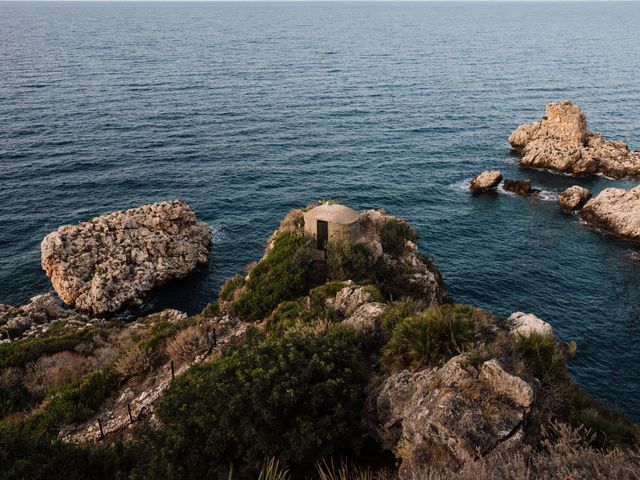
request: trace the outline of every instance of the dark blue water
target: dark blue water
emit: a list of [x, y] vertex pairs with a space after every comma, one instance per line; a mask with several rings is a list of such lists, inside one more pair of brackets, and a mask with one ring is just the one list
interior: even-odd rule
[[[602, 236], [559, 212], [552, 195], [575, 182], [597, 191], [612, 184], [628, 187], [634, 183], [597, 179], [577, 182], [567, 176], [521, 171], [505, 140], [516, 125], [541, 117], [546, 102], [569, 98], [584, 106], [591, 127], [639, 148], [640, 102], [640, 3], [297, 4], [237, 3], [0, 3], [0, 303], [18, 303], [51, 288], [39, 266], [39, 243], [43, 235], [63, 224], [80, 221], [101, 213], [165, 199], [184, 198], [215, 231], [211, 268], [174, 290], [165, 302], [193, 312], [212, 299], [221, 281], [260, 256], [266, 238], [287, 210], [320, 198], [336, 198], [356, 208], [380, 207], [407, 218], [422, 235], [420, 246], [436, 260], [455, 299], [506, 314], [516, 310], [531, 311], [551, 322], [561, 337], [578, 341], [579, 353], [571, 373], [596, 397], [640, 420], [640, 264], [629, 257], [637, 247]], [[465, 190], [464, 181], [484, 168], [499, 168], [509, 177], [529, 177], [546, 191], [547, 201], [502, 195], [473, 197]]]

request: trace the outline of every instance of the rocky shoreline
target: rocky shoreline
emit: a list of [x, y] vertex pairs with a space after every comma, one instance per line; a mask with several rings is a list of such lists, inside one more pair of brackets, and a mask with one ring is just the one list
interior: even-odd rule
[[[576, 353], [575, 345], [555, 339], [551, 325], [530, 313], [517, 312], [505, 319], [475, 307], [452, 303], [438, 269], [416, 249], [417, 235], [404, 220], [377, 210], [356, 212], [335, 203], [317, 203], [289, 212], [267, 243], [263, 258], [225, 283], [217, 300], [195, 317], [170, 309], [126, 323], [92, 317], [138, 299], [149, 290], [129, 286], [133, 276], [117, 274], [116, 267], [128, 271], [127, 262], [100, 269], [108, 257], [130, 249], [147, 252], [143, 263], [138, 255], [126, 255], [149, 275], [164, 279], [169, 272], [178, 277], [204, 259], [210, 233], [185, 203], [167, 202], [108, 215], [78, 226], [63, 227], [43, 241], [43, 264], [67, 300], [83, 307], [88, 313], [61, 306], [52, 294], [37, 296], [24, 306], [0, 306], [0, 392], [21, 392], [3, 406], [3, 416], [13, 419], [10, 435], [63, 440], [58, 448], [102, 448], [124, 440], [138, 460], [124, 470], [146, 478], [166, 474], [148, 468], [182, 468], [179, 463], [162, 464], [156, 455], [161, 451], [172, 451], [180, 458], [193, 455], [191, 468], [227, 468], [230, 456], [252, 473], [261, 467], [242, 455], [257, 442], [263, 458], [279, 453], [295, 468], [314, 469], [315, 449], [286, 457], [314, 431], [325, 455], [346, 453], [358, 459], [360, 436], [367, 437], [382, 459], [386, 450], [394, 459], [385, 478], [448, 478], [498, 458], [547, 449], [542, 440], [546, 428], [593, 428], [594, 436], [586, 446], [592, 458], [581, 463], [583, 468], [594, 468], [613, 451], [625, 469], [640, 469], [626, 449], [640, 438], [639, 427], [594, 402], [569, 377], [564, 364]], [[584, 205], [581, 216], [596, 212], [605, 219], [612, 215], [601, 204], [631, 201], [625, 193], [604, 192]], [[290, 415], [302, 420], [309, 408], [319, 409], [303, 430], [295, 430], [296, 443], [286, 435], [270, 436], [270, 429], [282, 430]], [[227, 387], [284, 394], [272, 407], [268, 395], [241, 394], [224, 401], [225, 390], [209, 396], [228, 377], [245, 379], [228, 383]], [[263, 356], [254, 370], [246, 371], [255, 352], [276, 350], [283, 341], [287, 356]], [[97, 276], [111, 285], [99, 295], [88, 296], [84, 286]], [[316, 405], [329, 394], [313, 394], [305, 404], [306, 391], [333, 389], [336, 383], [342, 386], [326, 398], [333, 398], [326, 411]], [[321, 368], [304, 377], [311, 385], [285, 386], [289, 373], [299, 382], [298, 369]], [[354, 443], [345, 450], [334, 449], [334, 430], [343, 438], [354, 436]], [[328, 223], [328, 243], [320, 243], [314, 219]], [[343, 397], [353, 384], [339, 382], [356, 371], [361, 387]], [[109, 232], [113, 237], [97, 255], [96, 239]], [[346, 417], [336, 417], [335, 403], [355, 408]], [[208, 384], [205, 377], [220, 367], [225, 374]], [[567, 204], [574, 205], [576, 196], [583, 200], [583, 192], [567, 192]], [[261, 380], [270, 369], [285, 369], [271, 380]], [[209, 451], [203, 446], [222, 441], [226, 449]], [[105, 304], [105, 291], [116, 292], [117, 302]], [[298, 366], [288, 364], [299, 355], [312, 355]], [[530, 459], [528, 468], [541, 474], [548, 460], [535, 467]], [[239, 440], [248, 428], [253, 432], [249, 444]], [[314, 361], [335, 351], [339, 360]], [[307, 352], [316, 341], [323, 345], [316, 353]], [[351, 362], [334, 371], [332, 361]], [[24, 462], [29, 462], [29, 453], [17, 452]], [[188, 438], [178, 433], [188, 424]], [[244, 358], [230, 371], [238, 355]], [[228, 429], [224, 437], [210, 437]]]

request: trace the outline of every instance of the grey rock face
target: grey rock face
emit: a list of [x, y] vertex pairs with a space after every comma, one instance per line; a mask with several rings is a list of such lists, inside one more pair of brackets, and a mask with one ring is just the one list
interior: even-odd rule
[[434, 458], [459, 465], [473, 460], [476, 455], [488, 453], [507, 441], [517, 443], [520, 429], [534, 398], [533, 387], [520, 378], [505, 372], [497, 360], [486, 361], [478, 371], [466, 355], [460, 355], [451, 359], [441, 368], [413, 372], [406, 370], [386, 378], [384, 382], [370, 394], [369, 404], [373, 410], [373, 416], [376, 420], [376, 434], [383, 447], [392, 451], [403, 461], [399, 473], [401, 479], [420, 478], [420, 470]]
[[64, 302], [78, 309], [100, 315], [114, 312], [126, 305], [139, 304], [147, 293], [154, 288], [171, 280], [185, 277], [199, 265], [207, 263], [211, 231], [205, 223], [197, 221], [193, 210], [181, 200], [147, 205], [101, 216], [80, 224], [63, 226], [45, 237], [41, 244], [41, 263], [55, 290]]

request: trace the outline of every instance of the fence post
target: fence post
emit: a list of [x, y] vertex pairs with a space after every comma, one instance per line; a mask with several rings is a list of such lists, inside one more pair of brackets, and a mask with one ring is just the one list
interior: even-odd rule
[[134, 421], [132, 415], [131, 406], [130, 408], [130, 403], [127, 403], [128, 413], [130, 420], [131, 425]]
[[104, 440], [104, 433], [102, 424], [100, 418], [98, 418], [98, 424], [100, 432], [101, 438], [101, 440]]
[[217, 339], [216, 330], [214, 327], [213, 332], [213, 341], [214, 347], [217, 347]]
[[172, 359], [171, 364], [171, 374], [173, 380], [175, 376], [174, 362]]

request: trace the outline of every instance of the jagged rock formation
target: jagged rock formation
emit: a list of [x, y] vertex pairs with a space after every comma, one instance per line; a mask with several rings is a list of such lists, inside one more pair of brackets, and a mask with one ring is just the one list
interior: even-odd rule
[[560, 103], [547, 104], [545, 117], [541, 120], [518, 127], [509, 137], [509, 141], [513, 148], [519, 151], [521, 155], [520, 165], [524, 167], [541, 168], [574, 175], [583, 175], [602, 174], [615, 178], [640, 175], [640, 152], [631, 152], [625, 143], [617, 141], [605, 140], [600, 133], [590, 132], [587, 128], [587, 120], [580, 107], [568, 101]]
[[446, 462], [451, 465], [461, 465], [489, 452], [506, 443], [515, 446], [520, 442], [523, 423], [534, 400], [534, 387], [522, 379], [505, 371], [498, 360], [492, 359], [483, 363], [477, 369], [468, 355], [464, 354], [451, 359], [442, 367], [414, 372], [406, 370], [388, 377], [369, 396], [369, 404], [376, 422], [375, 433], [382, 446], [394, 452], [402, 461], [399, 473], [399, 479], [420, 478], [420, 472], [431, 461]]
[[634, 240], [640, 240], [640, 185], [629, 190], [614, 188], [607, 188], [586, 203], [580, 212], [581, 218], [591, 225], [608, 231], [616, 235]]
[[591, 194], [589, 190], [583, 187], [577, 186], [571, 186], [562, 192], [559, 197], [558, 202], [564, 211], [568, 213], [579, 209], [591, 198]]
[[503, 177], [501, 171], [483, 171], [470, 182], [469, 187], [473, 192], [478, 193], [495, 190], [500, 183]]
[[344, 316], [347, 317], [351, 316], [357, 309], [363, 305], [374, 301], [374, 296], [368, 288], [356, 285], [350, 281], [347, 286], [340, 290], [333, 301], [333, 307]]
[[185, 277], [199, 265], [207, 264], [211, 230], [205, 223], [197, 221], [193, 210], [181, 200], [146, 205], [128, 210], [107, 214], [79, 224], [63, 226], [45, 237], [41, 244], [41, 265], [51, 280], [54, 288], [64, 302], [77, 308], [98, 315], [115, 312], [127, 305], [139, 305], [146, 294], [154, 288], [171, 280]]
[[505, 179], [503, 186], [504, 190], [512, 192], [522, 196], [534, 196], [539, 194], [540, 190], [536, 188], [532, 188], [531, 184], [531, 180], [527, 179], [525, 180], [521, 180]]

